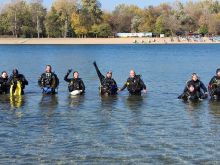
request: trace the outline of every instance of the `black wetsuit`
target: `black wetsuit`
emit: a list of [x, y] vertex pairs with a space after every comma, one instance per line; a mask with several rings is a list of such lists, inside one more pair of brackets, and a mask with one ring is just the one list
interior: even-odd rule
[[24, 91], [22, 90], [24, 90], [26, 85], [28, 85], [28, 81], [26, 79], [24, 75], [20, 74], [16, 75], [15, 77], [15, 75], [11, 75], [9, 79], [8, 78], [8, 83], [9, 85], [13, 85], [13, 93], [15, 90], [17, 85], [16, 85], [19, 80], [21, 84], [21, 90], [22, 88], [21, 94], [24, 94]]
[[86, 92], [85, 91], [85, 86], [81, 78], [75, 78], [77, 79], [73, 78], [69, 79], [69, 77], [68, 79], [69, 73], [67, 73], [64, 78], [65, 81], [69, 83], [68, 88], [70, 93], [71, 92], [75, 90], [82, 90], [82, 93]]
[[100, 88], [100, 93], [103, 95], [107, 94], [108, 95], [113, 95], [117, 94], [117, 91], [118, 89], [116, 81], [112, 78], [108, 78], [103, 76], [97, 66], [95, 62], [92, 64], [94, 64], [97, 74], [100, 80], [101, 85]]
[[0, 94], [8, 94], [10, 90], [10, 85], [8, 83], [8, 78], [6, 78], [0, 77]]
[[[187, 100], [189, 97], [192, 100], [200, 99], [204, 99], [207, 98], [207, 95], [204, 94], [207, 93], [207, 89], [202, 81], [198, 80], [197, 81], [191, 80], [189, 81], [188, 81], [185, 88], [184, 89], [183, 94], [182, 94], [177, 98]], [[194, 91], [192, 92], [189, 91], [190, 86], [193, 86], [194, 87]], [[201, 90], [202, 88], [202, 92]]]
[[137, 75], [133, 78], [129, 77], [127, 80], [127, 81], [121, 89], [121, 91], [125, 89], [126, 87], [127, 89], [131, 95], [141, 95], [141, 91], [144, 90], [146, 90], [146, 86], [143, 81], [140, 77], [140, 76]]
[[[59, 80], [56, 74], [52, 72], [48, 73], [43, 73], [39, 79], [38, 81], [38, 85], [42, 88], [51, 88], [52, 92], [51, 90], [51, 93], [55, 93], [55, 89], [57, 88], [59, 84]], [[43, 91], [43, 93], [47, 93], [45, 92]]]
[[216, 96], [219, 98], [220, 98], [220, 77], [216, 76], [215, 76], [210, 80], [209, 85], [209, 92], [211, 97]]

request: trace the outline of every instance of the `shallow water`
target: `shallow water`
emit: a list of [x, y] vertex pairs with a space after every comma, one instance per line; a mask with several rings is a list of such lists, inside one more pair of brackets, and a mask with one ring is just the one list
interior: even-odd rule
[[[186, 81], [190, 78], [191, 72], [197, 72], [206, 86], [215, 72], [216, 68], [220, 67], [218, 61], [220, 49], [220, 45], [79, 45], [69, 46], [53, 45], [39, 46], [23, 45], [21, 46], [0, 46], [0, 69], [10, 71], [15, 67], [26, 76], [30, 84], [26, 88], [24, 97], [12, 99], [7, 96], [0, 96], [0, 164], [7, 164], [135, 164], [147, 163], [152, 164], [220, 164], [220, 103], [207, 100], [197, 103], [185, 103], [175, 98], [182, 92]], [[103, 74], [108, 70], [113, 70], [113, 76], [120, 87], [127, 79], [130, 69], [135, 69], [137, 73], [141, 74], [148, 87], [148, 94], [136, 97], [129, 96], [127, 90], [114, 97], [99, 97], [98, 88], [99, 83], [92, 63], [95, 59]], [[54, 70], [60, 79], [60, 87], [56, 96], [42, 96], [41, 92], [37, 85], [37, 79], [43, 71], [46, 64], [51, 64]], [[86, 95], [78, 97], [69, 97], [67, 89], [67, 84], [62, 80], [68, 68], [78, 70], [86, 86]]]

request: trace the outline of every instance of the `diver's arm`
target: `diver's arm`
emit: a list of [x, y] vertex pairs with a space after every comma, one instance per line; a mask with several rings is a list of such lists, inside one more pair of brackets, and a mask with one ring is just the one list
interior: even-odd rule
[[71, 79], [68, 78], [68, 77], [70, 73], [69, 71], [68, 71], [64, 78], [65, 81], [69, 83], [70, 81], [71, 83]]
[[10, 86], [11, 85], [13, 80], [13, 76], [10, 76], [7, 82], [8, 85]]
[[43, 86], [42, 82], [43, 80], [43, 73], [38, 80], [38, 86], [42, 88]]
[[146, 90], [147, 89], [145, 84], [142, 79], [140, 79], [140, 83], [144, 90]]
[[211, 89], [215, 79], [215, 76], [210, 80], [209, 85], [209, 89]]
[[187, 92], [188, 90], [190, 80], [188, 81], [187, 82], [185, 88], [184, 87], [183, 93]]
[[56, 74], [53, 73], [53, 78], [51, 86], [51, 88], [55, 88], [54, 89], [58, 87], [59, 83], [59, 80]]
[[0, 78], [0, 84], [3, 84], [4, 83], [3, 78]]
[[208, 92], [206, 87], [205, 87], [204, 83], [200, 81], [200, 88], [205, 92], [203, 93], [207, 93]]
[[81, 85], [82, 91], [84, 94], [85, 90], [85, 86], [83, 81], [81, 79], [81, 84], [80, 82]]
[[101, 82], [104, 78], [105, 78], [100, 71], [96, 63], [97, 62], [93, 62], [93, 64], [96, 70], [98, 76]]
[[24, 85], [28, 85], [28, 81], [26, 79], [24, 75], [22, 75], [22, 82]]
[[117, 89], [118, 89], [118, 87], [116, 81], [113, 79], [114, 84]]
[[119, 90], [122, 91], [126, 88], [127, 88], [127, 81], [122, 88]]

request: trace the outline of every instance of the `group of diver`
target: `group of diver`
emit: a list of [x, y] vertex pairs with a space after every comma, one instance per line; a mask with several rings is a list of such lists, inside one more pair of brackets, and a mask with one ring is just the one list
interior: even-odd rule
[[[141, 95], [142, 91], [145, 93], [147, 92], [147, 88], [140, 75], [136, 75], [135, 71], [133, 70], [130, 71], [130, 75], [126, 82], [122, 88], [118, 88], [116, 81], [112, 77], [112, 71], [108, 71], [105, 76], [102, 74], [97, 65], [96, 62], [93, 62], [96, 72], [100, 81], [99, 91], [101, 95], [109, 95], [107, 96], [115, 95], [119, 92], [127, 88], [130, 95]], [[197, 74], [193, 72], [191, 79], [187, 82], [183, 92], [177, 99], [182, 99], [186, 101], [191, 100], [197, 100], [204, 99], [208, 98], [208, 94], [210, 95], [211, 99], [216, 100], [220, 100], [220, 68], [216, 70], [216, 74], [210, 81], [207, 89], [203, 82], [202, 82]], [[0, 77], [0, 94], [10, 94], [11, 96], [22, 95], [24, 94], [24, 90], [26, 85], [28, 85], [28, 82], [23, 74], [20, 74], [17, 69], [13, 69], [11, 76], [8, 76], [7, 72], [3, 71]], [[47, 65], [44, 72], [38, 80], [38, 84], [41, 89], [43, 94], [57, 94], [57, 89], [59, 85], [59, 79], [57, 75], [52, 71], [51, 65]], [[73, 72], [73, 78], [68, 78], [73, 69], [69, 69], [63, 79], [68, 83], [68, 89], [71, 95], [81, 95], [85, 93], [85, 86], [83, 80], [79, 76], [78, 70]]]
[[[131, 95], [141, 95], [141, 91], [147, 92], [146, 87], [146, 86], [140, 76], [136, 74], [134, 70], [130, 70], [130, 76], [122, 88], [118, 88], [116, 81], [112, 78], [112, 71], [108, 71], [105, 76], [101, 73], [95, 61], [93, 64], [94, 66], [100, 81], [100, 84], [99, 91], [101, 95], [109, 95], [107, 96], [116, 95], [119, 91], [123, 91], [126, 87], [130, 94]], [[6, 71], [3, 71], [0, 78], [0, 94], [9, 94], [13, 96], [23, 95], [24, 93], [25, 86], [28, 85], [28, 81], [26, 79], [24, 75], [20, 74], [18, 70], [17, 69], [13, 69], [11, 76], [9, 77]], [[57, 75], [52, 71], [52, 67], [51, 65], [47, 65], [45, 69], [45, 71], [40, 77], [38, 80], [38, 86], [42, 89], [42, 93], [45, 94], [55, 94], [57, 93], [57, 89], [59, 85], [59, 79]], [[70, 74], [72, 71], [72, 69], [68, 69], [68, 70], [65, 76], [64, 75], [64, 79], [68, 84], [68, 89], [71, 95], [81, 95], [85, 93], [85, 86], [83, 81], [79, 76], [79, 75], [78, 71], [74, 71], [73, 74], [73, 78], [68, 78]]]
[[206, 99], [208, 98], [208, 93], [210, 96], [212, 101], [213, 100], [220, 100], [220, 68], [216, 70], [216, 75], [209, 81], [208, 90], [202, 81], [201, 81], [198, 75], [199, 74], [193, 73], [191, 77], [191, 78], [192, 79], [187, 82], [183, 92], [178, 98], [178, 99], [182, 99], [185, 101], [194, 101]]

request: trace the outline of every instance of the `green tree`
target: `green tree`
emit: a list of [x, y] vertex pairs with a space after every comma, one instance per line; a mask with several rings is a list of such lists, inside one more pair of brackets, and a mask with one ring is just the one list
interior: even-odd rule
[[200, 27], [198, 31], [200, 35], [201, 34], [204, 35], [208, 34], [208, 27], [204, 25]]
[[164, 18], [162, 15], [158, 17], [155, 24], [155, 32], [158, 34], [165, 34], [166, 32], [164, 20]]
[[101, 4], [98, 0], [80, 0], [82, 1], [82, 5], [81, 10], [82, 14], [86, 14], [87, 16], [87, 20], [89, 25], [92, 26], [93, 24], [97, 24], [101, 23], [102, 19], [102, 15]]
[[10, 26], [7, 15], [5, 13], [1, 13], [0, 18], [0, 35], [2, 35], [11, 34], [9, 33], [10, 29], [9, 31]]
[[60, 19], [59, 14], [58, 14], [56, 9], [52, 6], [51, 9], [51, 11], [47, 14], [45, 22], [46, 29], [48, 37], [62, 37], [62, 21]]
[[13, 0], [7, 7], [6, 11], [9, 24], [9, 29], [12, 33], [14, 37], [22, 36], [23, 35], [24, 37], [28, 37], [32, 31], [31, 22], [32, 24], [31, 16], [27, 3], [23, 0]]
[[151, 6], [148, 7], [148, 8], [144, 10], [144, 13], [142, 17], [142, 20], [138, 28], [140, 30], [138, 31], [145, 32], [155, 32], [155, 26], [157, 18], [159, 15], [158, 10], [155, 8]]
[[35, 32], [33, 33], [37, 33], [37, 37], [40, 38], [40, 35], [44, 36], [45, 34], [45, 28], [44, 23], [46, 15], [46, 10], [43, 6], [42, 4], [42, 0], [31, 0], [30, 3], [30, 11], [32, 19], [32, 21], [33, 25], [32, 25]]
[[93, 25], [92, 27], [92, 31], [90, 31], [94, 34], [95, 34], [96, 37], [107, 37], [112, 35], [112, 30], [110, 25], [106, 23], [104, 23], [97, 25]]

